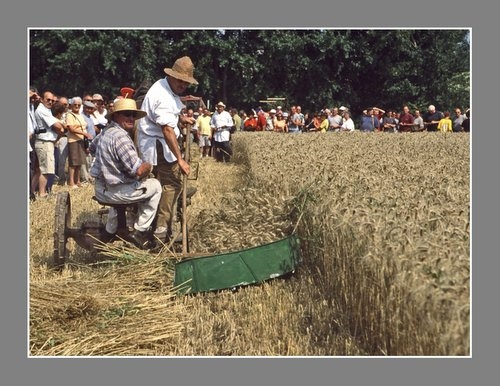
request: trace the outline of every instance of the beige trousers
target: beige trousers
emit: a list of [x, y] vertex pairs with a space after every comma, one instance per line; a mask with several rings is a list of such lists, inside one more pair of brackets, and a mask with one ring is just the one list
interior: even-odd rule
[[156, 228], [162, 227], [166, 227], [168, 231], [172, 231], [172, 227], [176, 214], [176, 204], [182, 190], [182, 173], [180, 168], [178, 162], [171, 163], [167, 163], [163, 156], [162, 150], [159, 150], [157, 157], [157, 165], [153, 169], [154, 176], [159, 180], [162, 187], [162, 191], [160, 201], [158, 206]]

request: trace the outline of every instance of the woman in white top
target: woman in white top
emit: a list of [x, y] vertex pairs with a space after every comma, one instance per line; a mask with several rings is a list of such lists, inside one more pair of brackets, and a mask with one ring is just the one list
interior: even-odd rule
[[352, 132], [355, 130], [355, 126], [353, 121], [350, 116], [350, 113], [347, 111], [345, 111], [343, 115], [343, 120], [340, 131], [347, 132]]

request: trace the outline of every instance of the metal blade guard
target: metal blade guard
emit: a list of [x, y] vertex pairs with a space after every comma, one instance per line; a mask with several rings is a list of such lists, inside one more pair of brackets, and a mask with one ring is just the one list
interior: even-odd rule
[[174, 274], [174, 286], [178, 294], [186, 294], [213, 291], [258, 283], [293, 272], [298, 264], [302, 261], [300, 251], [300, 241], [297, 236], [291, 235], [286, 238], [259, 246], [246, 249], [240, 251], [208, 256], [186, 259], [176, 264]]

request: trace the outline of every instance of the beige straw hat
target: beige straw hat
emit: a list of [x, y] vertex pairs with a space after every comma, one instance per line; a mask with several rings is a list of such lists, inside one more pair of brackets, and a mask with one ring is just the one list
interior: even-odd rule
[[180, 80], [196, 85], [199, 84], [193, 76], [194, 70], [194, 66], [191, 60], [187, 55], [176, 60], [172, 68], [165, 68], [164, 70], [166, 74]]
[[107, 114], [105, 119], [111, 120], [114, 114], [123, 111], [131, 111], [135, 112], [134, 119], [139, 119], [147, 115], [145, 111], [137, 109], [136, 100], [128, 98], [124, 98], [116, 101], [114, 105], [115, 108], [113, 112]]

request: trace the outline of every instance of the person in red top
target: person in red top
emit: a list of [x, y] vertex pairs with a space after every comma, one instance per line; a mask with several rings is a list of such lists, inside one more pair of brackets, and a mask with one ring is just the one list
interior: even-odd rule
[[406, 104], [404, 107], [403, 105], [403, 111], [400, 115], [399, 122], [399, 131], [402, 132], [411, 132], [413, 127], [414, 119], [413, 115], [409, 113], [409, 108]]
[[267, 125], [267, 120], [265, 114], [263, 110], [259, 108], [259, 110], [257, 116], [257, 127], [256, 131], [264, 131]]
[[245, 120], [244, 125], [244, 130], [247, 131], [256, 131], [257, 129], [258, 122], [257, 121], [257, 116], [251, 109], [248, 113], [247, 111], [248, 118]]
[[320, 129], [321, 124], [320, 113], [316, 112], [315, 111], [312, 121], [312, 127], [308, 130], [311, 131], [319, 131]]

